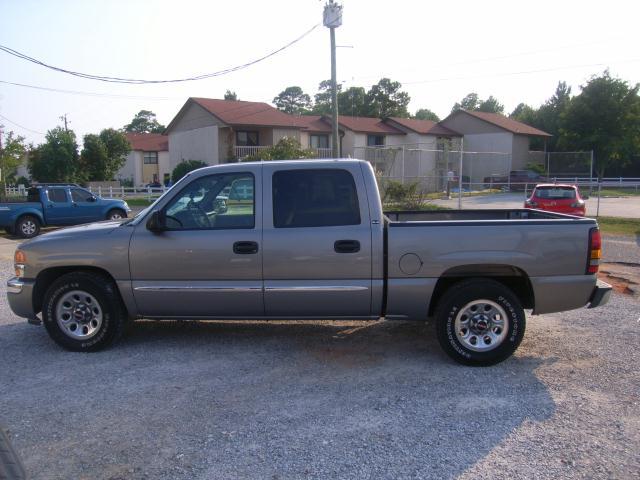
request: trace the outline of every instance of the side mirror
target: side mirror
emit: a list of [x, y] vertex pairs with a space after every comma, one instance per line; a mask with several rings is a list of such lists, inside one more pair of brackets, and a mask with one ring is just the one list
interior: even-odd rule
[[98, 199], [94, 196], [92, 196], [87, 198], [87, 202], [96, 202], [97, 200]]
[[146, 224], [146, 228], [150, 231], [154, 233], [159, 233], [166, 230], [166, 216], [162, 210], [155, 210], [151, 215]]

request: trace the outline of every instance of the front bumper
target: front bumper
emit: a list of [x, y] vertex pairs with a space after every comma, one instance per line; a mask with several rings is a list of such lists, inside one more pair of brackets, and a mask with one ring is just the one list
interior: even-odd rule
[[33, 307], [32, 295], [35, 284], [35, 280], [30, 280], [14, 277], [7, 281], [7, 297], [11, 310], [17, 315], [29, 319], [30, 322], [37, 320], [37, 317]]
[[600, 280], [598, 280], [589, 301], [589, 308], [593, 308], [604, 305], [609, 301], [611, 294], [612, 290], [612, 286]]

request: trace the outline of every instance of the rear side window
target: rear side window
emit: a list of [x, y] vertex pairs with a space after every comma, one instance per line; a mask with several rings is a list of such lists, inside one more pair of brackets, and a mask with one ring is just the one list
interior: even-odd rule
[[348, 171], [339, 169], [307, 169], [275, 172], [273, 176], [273, 219], [275, 228], [317, 227], [326, 226], [357, 225], [361, 222], [356, 186], [353, 177]]
[[66, 193], [64, 189], [50, 189], [47, 193], [48, 197], [51, 202], [58, 203], [65, 203], [67, 202]]

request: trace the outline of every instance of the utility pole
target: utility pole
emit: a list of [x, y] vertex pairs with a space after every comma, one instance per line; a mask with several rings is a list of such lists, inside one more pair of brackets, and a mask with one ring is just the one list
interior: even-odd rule
[[332, 114], [332, 154], [333, 158], [340, 158], [338, 122], [337, 82], [336, 77], [336, 52], [335, 31], [342, 23], [342, 6], [338, 4], [333, 0], [328, 0], [324, 7], [323, 18], [323, 24], [330, 29], [331, 53], [331, 62]]
[[59, 119], [63, 121], [64, 123], [65, 132], [68, 132], [68, 124], [67, 119], [67, 115], [65, 112], [65, 114], [59, 117]]

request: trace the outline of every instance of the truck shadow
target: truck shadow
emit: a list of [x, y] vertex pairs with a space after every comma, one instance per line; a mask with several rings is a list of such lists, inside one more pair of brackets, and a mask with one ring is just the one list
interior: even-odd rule
[[456, 365], [441, 352], [431, 326], [398, 322], [313, 323], [155, 322], [137, 322], [120, 344], [100, 353], [82, 354], [65, 352], [53, 344], [42, 330], [21, 324], [0, 326], [0, 361], [8, 389], [0, 392], [0, 403], [5, 406], [1, 420], [19, 435], [16, 442], [29, 472], [50, 472], [61, 477], [72, 477], [82, 459], [64, 454], [80, 446], [102, 452], [88, 464], [82, 464], [83, 475], [105, 478], [105, 472], [130, 478], [143, 469], [152, 478], [175, 467], [177, 456], [190, 465], [192, 478], [320, 477], [397, 478], [414, 476], [424, 478], [453, 478], [468, 470], [473, 475], [474, 467], [524, 422], [540, 422], [553, 416], [555, 404], [546, 386], [537, 377], [535, 371], [544, 361], [540, 358], [518, 355], [494, 367], [473, 368]]

